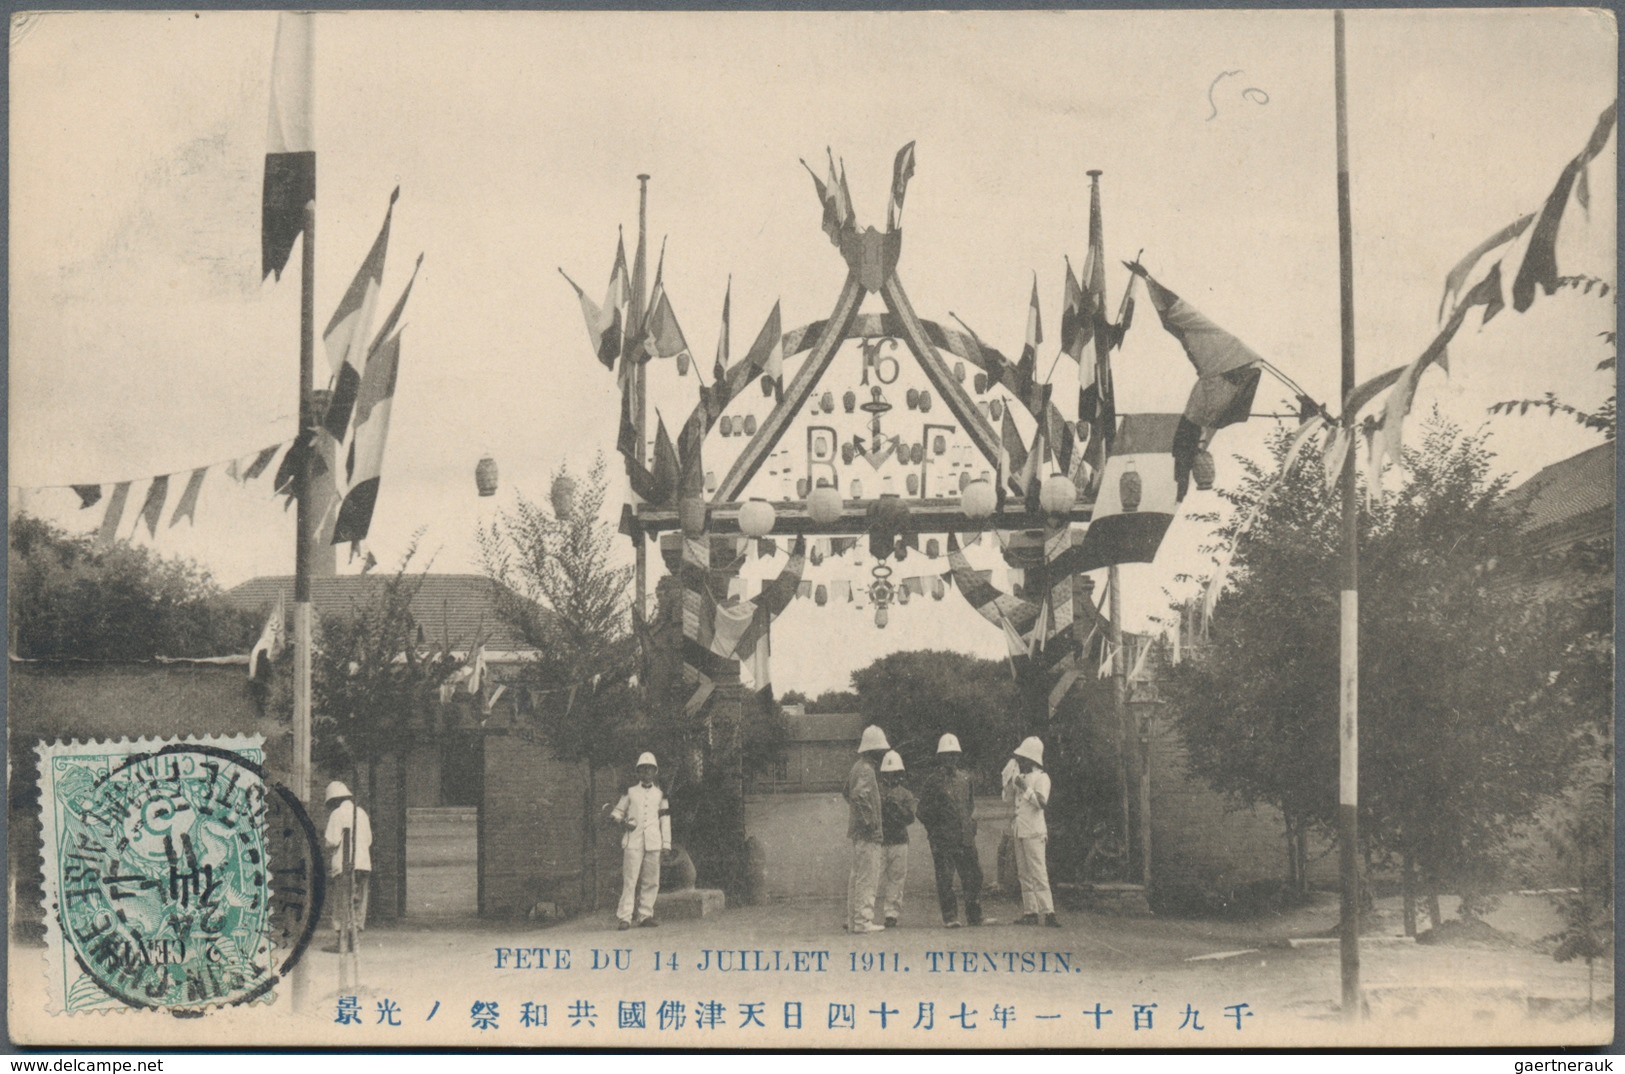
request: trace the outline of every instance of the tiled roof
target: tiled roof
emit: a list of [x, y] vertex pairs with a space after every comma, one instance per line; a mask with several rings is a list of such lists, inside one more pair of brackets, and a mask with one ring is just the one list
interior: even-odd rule
[[1531, 535], [1573, 523], [1589, 515], [1597, 515], [1609, 534], [1613, 529], [1613, 512], [1615, 501], [1615, 444], [1609, 441], [1543, 468], [1526, 482], [1510, 492], [1509, 499], [1529, 512], [1523, 528], [1525, 533]]
[[[532, 647], [502, 617], [496, 598], [498, 584], [481, 574], [427, 574], [421, 580], [410, 609], [430, 643], [447, 638], [455, 650], [483, 637], [487, 650], [524, 650]], [[315, 577], [311, 582], [312, 606], [318, 617], [347, 615], [370, 598], [371, 594], [389, 580], [383, 575]], [[225, 596], [236, 605], [257, 612], [268, 611], [280, 591], [290, 605], [294, 596], [292, 575], [255, 577], [229, 590]]]

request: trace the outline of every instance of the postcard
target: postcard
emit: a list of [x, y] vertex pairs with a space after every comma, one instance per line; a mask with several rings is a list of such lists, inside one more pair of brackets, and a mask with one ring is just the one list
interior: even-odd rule
[[7, 1016], [17, 1046], [967, 1050], [1601, 1045], [1614, 1039], [1613, 752], [1617, 26], [1601, 9], [681, 13], [677, 12], [21, 12], [11, 20]]

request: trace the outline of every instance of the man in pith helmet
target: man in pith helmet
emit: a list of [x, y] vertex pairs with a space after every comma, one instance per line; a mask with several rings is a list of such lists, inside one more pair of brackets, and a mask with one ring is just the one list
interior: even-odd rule
[[890, 746], [882, 729], [872, 725], [864, 729], [858, 749], [859, 757], [851, 769], [845, 790], [850, 815], [848, 836], [852, 846], [852, 860], [850, 866], [845, 928], [854, 933], [865, 934], [884, 931], [884, 926], [874, 923], [874, 905], [883, 862], [883, 836], [882, 801], [877, 774], [878, 765]]
[[636, 767], [637, 782], [623, 794], [611, 814], [611, 820], [623, 829], [623, 888], [617, 911], [619, 930], [629, 930], [635, 923], [641, 927], [656, 927], [655, 908], [659, 890], [662, 857], [671, 853], [669, 803], [657, 783], [658, 765], [653, 753], [645, 752], [639, 756]]
[[993, 922], [983, 917], [980, 900], [983, 880], [975, 843], [974, 795], [971, 776], [960, 769], [961, 747], [958, 738], [951, 733], [942, 735], [937, 746], [937, 767], [927, 778], [920, 797], [919, 816], [926, 829], [931, 848], [940, 908], [944, 925], [951, 928], [959, 927], [958, 903], [954, 890], [954, 876], [957, 871], [964, 901], [966, 919], [972, 927]]
[[1004, 771], [1003, 797], [1016, 805], [1014, 828], [1018, 874], [1024, 914], [1019, 924], [1038, 925], [1042, 916], [1044, 925], [1059, 928], [1047, 875], [1047, 827], [1045, 813], [1051, 790], [1051, 779], [1043, 769], [1043, 743], [1035, 735], [1025, 739], [1014, 751]]
[[[368, 909], [370, 884], [372, 832], [368, 813], [356, 804], [348, 787], [342, 781], [332, 781], [327, 787], [325, 800], [330, 812], [323, 839], [330, 853], [329, 878], [329, 899], [333, 908], [333, 923], [337, 936], [330, 952], [340, 951], [347, 926], [352, 925], [357, 932], [364, 931]], [[351, 873], [354, 880], [353, 898], [349, 885]]]
[[915, 820], [916, 799], [905, 783], [905, 767], [899, 752], [889, 751], [884, 754], [879, 767], [879, 776], [882, 788], [883, 856], [882, 877], [878, 897], [886, 929], [898, 926], [908, 867], [909, 827]]

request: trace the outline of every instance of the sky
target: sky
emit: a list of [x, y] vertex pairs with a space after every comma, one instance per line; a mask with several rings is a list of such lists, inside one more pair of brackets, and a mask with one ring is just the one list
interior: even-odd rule
[[[1331, 12], [750, 13], [324, 13], [316, 16], [317, 322], [324, 325], [377, 232], [392, 188], [399, 187], [382, 303], [393, 302], [421, 251], [424, 265], [409, 305], [381, 493], [367, 547], [389, 568], [416, 539], [419, 569], [478, 571], [475, 533], [522, 494], [544, 499], [553, 473], [610, 457], [609, 518], [626, 495], [616, 445], [616, 378], [595, 361], [566, 272], [601, 297], [618, 231], [636, 241], [638, 174], [649, 173], [650, 270], [664, 240], [666, 290], [701, 368], [709, 369], [731, 280], [733, 357], [740, 359], [776, 301], [787, 329], [827, 317], [844, 277], [801, 158], [823, 172], [827, 146], [844, 162], [860, 224], [883, 227], [894, 153], [916, 142], [898, 273], [921, 317], [952, 325], [951, 311], [1010, 357], [1019, 353], [1035, 278], [1046, 329], [1039, 370], [1056, 354], [1065, 255], [1080, 267], [1087, 251], [1088, 169], [1100, 169], [1110, 294], [1115, 304], [1137, 252], [1154, 275], [1324, 401], [1338, 396], [1339, 312]], [[88, 13], [19, 16], [12, 24], [9, 501], [84, 533], [102, 521], [62, 485], [135, 480], [127, 531], [149, 478], [241, 457], [293, 436], [297, 401], [298, 279], [259, 279], [260, 203], [274, 13]], [[1472, 246], [1521, 214], [1536, 211], [1616, 91], [1616, 27], [1607, 13], [1577, 9], [1351, 11], [1347, 23], [1357, 365], [1361, 379], [1415, 357], [1434, 335], [1444, 274]], [[1614, 327], [1612, 302], [1565, 292], [1458, 336], [1449, 372], [1426, 375], [1416, 403], [1491, 434], [1499, 465], [1520, 479], [1597, 441], [1565, 419], [1489, 417], [1489, 403], [1551, 392], [1586, 407], [1608, 394], [1600, 332]], [[774, 685], [813, 692], [846, 686], [851, 671], [894, 649], [931, 647], [999, 657], [1000, 634], [954, 594], [895, 610], [884, 632], [853, 606], [795, 601], [773, 628]], [[262, 481], [237, 487], [216, 467], [206, 480], [194, 522], [131, 538], [203, 562], [224, 585], [292, 569], [293, 523]], [[1139, 316], [1115, 362], [1119, 412], [1178, 412], [1195, 374], [1141, 295]], [[1202, 523], [1177, 520], [1153, 565], [1124, 567], [1125, 624], [1141, 630], [1210, 566]], [[1558, 253], [1563, 272], [1615, 277], [1615, 140], [1590, 170], [1590, 215], [1571, 207]], [[697, 380], [664, 361], [651, 371], [651, 406], [675, 433], [695, 401]], [[1221, 486], [1276, 423], [1260, 418], [1220, 432], [1214, 446]], [[905, 389], [926, 385], [903, 350], [885, 429], [915, 440], [926, 416], [902, 406]], [[749, 492], [778, 499], [808, 418], [801, 418]], [[860, 377], [855, 345], [842, 352], [820, 386], [838, 397]], [[866, 580], [872, 563], [847, 557], [808, 573], [817, 581]], [[704, 457], [720, 476], [745, 440], [712, 433]], [[487, 452], [500, 465], [500, 494], [478, 497], [473, 467]], [[1254, 411], [1284, 410], [1288, 394], [1266, 378]], [[947, 562], [910, 556], [897, 575], [941, 573]], [[1073, 398], [1074, 370], [1064, 361], [1055, 369], [1056, 399]], [[1217, 494], [1192, 492], [1186, 513], [1218, 510]], [[754, 389], [729, 413], [767, 415]], [[750, 565], [752, 577], [777, 572], [783, 556]], [[987, 543], [972, 560], [996, 565]]]

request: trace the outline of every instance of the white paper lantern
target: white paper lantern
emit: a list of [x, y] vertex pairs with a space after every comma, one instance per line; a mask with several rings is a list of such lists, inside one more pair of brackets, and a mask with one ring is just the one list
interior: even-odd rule
[[974, 520], [982, 520], [991, 516], [996, 506], [996, 494], [991, 482], [984, 479], [978, 479], [967, 484], [961, 493], [961, 506], [967, 516]]
[[842, 513], [843, 502], [838, 490], [826, 484], [821, 484], [818, 488], [813, 490], [807, 498], [807, 511], [810, 518], [818, 524], [827, 526], [839, 519]]
[[1076, 488], [1070, 478], [1065, 475], [1057, 473], [1046, 478], [1040, 487], [1039, 498], [1043, 510], [1049, 515], [1062, 515], [1071, 511], [1076, 501]]
[[759, 498], [753, 498], [741, 508], [738, 518], [740, 532], [747, 536], [759, 538], [771, 533], [776, 522], [776, 512], [771, 504]]

